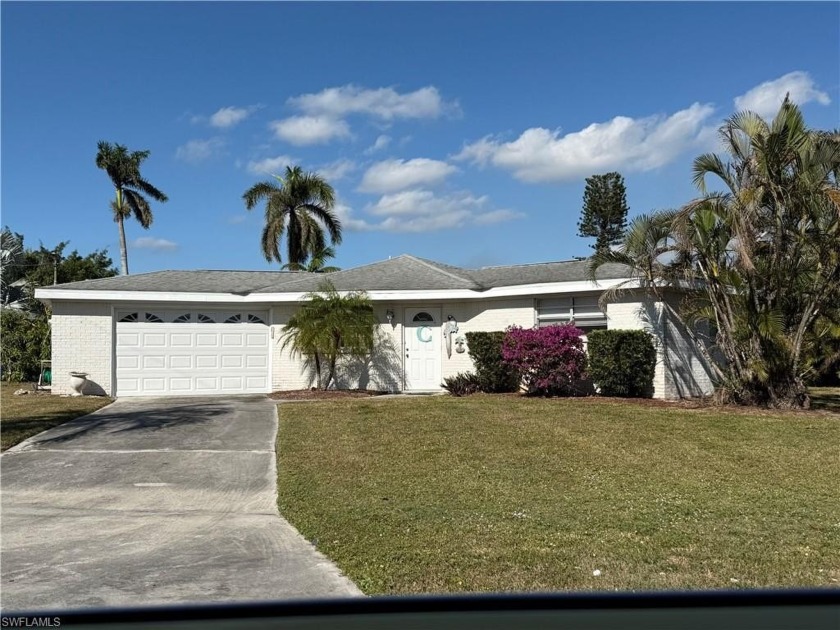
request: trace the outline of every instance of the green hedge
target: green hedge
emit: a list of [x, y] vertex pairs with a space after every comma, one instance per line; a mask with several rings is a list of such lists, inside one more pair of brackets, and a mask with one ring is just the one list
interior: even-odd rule
[[597, 330], [588, 334], [589, 371], [590, 377], [602, 395], [626, 397], [653, 397], [653, 382], [656, 359], [656, 351], [652, 336], [644, 330]]
[[505, 331], [495, 331], [493, 332], [468, 332], [466, 335], [469, 355], [474, 363], [479, 386], [482, 392], [491, 393], [514, 392], [518, 391], [520, 379], [516, 371], [504, 363], [502, 357], [502, 343], [505, 337]]

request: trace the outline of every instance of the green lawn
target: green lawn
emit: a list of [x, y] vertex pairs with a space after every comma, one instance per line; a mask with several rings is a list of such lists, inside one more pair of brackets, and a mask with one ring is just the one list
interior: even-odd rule
[[13, 391], [22, 388], [32, 391], [32, 384], [4, 383], [0, 387], [0, 450], [5, 450], [36, 434], [80, 416], [85, 415], [110, 403], [111, 398], [90, 396], [76, 397], [54, 396], [47, 393], [29, 394], [22, 396], [14, 396]]
[[694, 409], [598, 399], [535, 399], [482, 395], [466, 398], [437, 397], [332, 401], [281, 405], [278, 441], [279, 504], [281, 512], [368, 594], [581, 589], [680, 589], [791, 586], [840, 587], [840, 415], [823, 412], [779, 413]]

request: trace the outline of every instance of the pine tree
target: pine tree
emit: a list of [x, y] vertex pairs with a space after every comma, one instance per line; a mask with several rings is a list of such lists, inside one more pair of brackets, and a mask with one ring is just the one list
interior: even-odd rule
[[626, 198], [626, 191], [622, 175], [616, 172], [612, 172], [604, 174], [587, 177], [581, 219], [578, 224], [579, 235], [583, 237], [594, 237], [597, 242], [590, 246], [597, 252], [609, 251], [610, 247], [620, 242], [626, 230], [628, 209]]

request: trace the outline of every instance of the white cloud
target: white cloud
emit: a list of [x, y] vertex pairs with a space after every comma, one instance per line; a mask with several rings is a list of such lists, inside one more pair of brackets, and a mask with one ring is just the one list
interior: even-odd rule
[[773, 80], [762, 83], [733, 100], [737, 111], [750, 110], [765, 118], [772, 118], [777, 113], [786, 94], [790, 94], [791, 100], [800, 105], [814, 101], [826, 106], [831, 102], [828, 94], [817, 89], [813, 80], [807, 72], [795, 71]]
[[415, 189], [382, 196], [378, 201], [366, 208], [368, 213], [381, 218], [379, 223], [365, 223], [365, 229], [395, 232], [426, 232], [460, 227], [468, 225], [486, 225], [521, 218], [524, 214], [506, 209], [490, 209], [488, 196], [476, 197], [466, 192], [438, 195], [429, 190]]
[[317, 170], [318, 174], [329, 182], [343, 179], [353, 172], [357, 169], [357, 165], [354, 161], [347, 159], [340, 159], [333, 162], [320, 166]]
[[456, 102], [445, 103], [436, 88], [432, 86], [423, 87], [415, 91], [401, 94], [392, 88], [366, 89], [353, 84], [325, 89], [318, 93], [306, 94], [288, 99], [289, 104], [311, 115], [320, 115], [336, 118], [340, 118], [352, 114], [365, 114], [385, 120], [391, 120], [399, 118], [436, 118], [447, 112], [458, 113], [459, 109]]
[[378, 136], [375, 141], [374, 144], [367, 148], [364, 152], [367, 156], [385, 148], [389, 145], [391, 141], [391, 137], [383, 134]]
[[424, 158], [416, 158], [409, 160], [392, 159], [375, 163], [365, 172], [358, 190], [363, 192], [386, 193], [421, 186], [432, 186], [440, 183], [449, 175], [457, 171], [456, 167], [441, 161]]
[[237, 215], [233, 215], [228, 218], [227, 223], [232, 225], [236, 225], [244, 223], [249, 218], [245, 215], [239, 214]]
[[228, 128], [233, 126], [244, 120], [258, 108], [254, 106], [246, 108], [230, 106], [221, 108], [209, 117], [209, 122], [213, 127], [222, 128]]
[[620, 116], [604, 123], [594, 123], [581, 130], [563, 135], [560, 130], [541, 128], [528, 128], [513, 142], [504, 142], [489, 136], [465, 147], [452, 159], [469, 161], [483, 166], [488, 164], [510, 171], [517, 179], [527, 182], [542, 182], [572, 180], [607, 170], [645, 171], [654, 169], [669, 163], [686, 150], [703, 146], [710, 138], [708, 121], [714, 112], [712, 105], [696, 103], [667, 117], [660, 115], [636, 119]]
[[369, 231], [375, 228], [372, 225], [361, 219], [355, 218], [351, 207], [341, 202], [337, 202], [333, 207], [333, 211], [342, 223], [343, 230], [354, 232], [361, 231]]
[[148, 249], [162, 251], [175, 251], [178, 247], [177, 243], [166, 239], [150, 237], [139, 237], [133, 241], [133, 246], [140, 249]]
[[295, 164], [296, 159], [288, 155], [280, 155], [275, 157], [254, 161], [249, 161], [246, 167], [249, 172], [256, 175], [273, 174], [281, 174], [285, 171], [285, 167]]
[[198, 163], [220, 155], [225, 143], [221, 138], [214, 137], [206, 140], [191, 140], [183, 145], [178, 147], [175, 154], [176, 158], [191, 163]]
[[326, 116], [293, 116], [282, 120], [274, 121], [269, 124], [276, 136], [280, 139], [296, 145], [323, 144], [337, 138], [346, 138], [350, 137], [349, 127], [345, 121], [336, 119]]

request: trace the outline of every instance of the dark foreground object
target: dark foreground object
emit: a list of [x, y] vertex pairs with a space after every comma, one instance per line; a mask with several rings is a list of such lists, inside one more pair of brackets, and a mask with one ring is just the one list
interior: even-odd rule
[[46, 611], [2, 614], [2, 627], [46, 626], [104, 628], [272, 628], [295, 629], [334, 628], [358, 629], [369, 628], [432, 628], [436, 630], [469, 628], [526, 630], [540, 628], [589, 629], [631, 629], [665, 628], [730, 630], [762, 630], [789, 629], [836, 630], [840, 625], [840, 590], [812, 590], [808, 591], [762, 591], [620, 594], [577, 594], [420, 597], [380, 598], [205, 606], [142, 608], [68, 612]]

